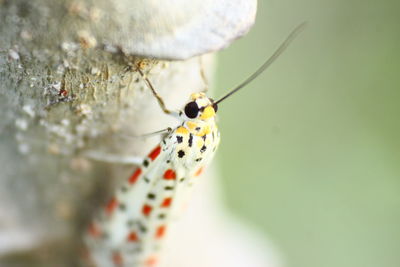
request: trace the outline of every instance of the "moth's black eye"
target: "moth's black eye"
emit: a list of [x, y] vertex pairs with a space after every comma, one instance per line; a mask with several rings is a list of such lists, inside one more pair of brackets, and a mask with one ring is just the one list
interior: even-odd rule
[[199, 109], [197, 103], [193, 101], [193, 102], [188, 103], [185, 107], [184, 111], [186, 116], [191, 119], [196, 118], [199, 112]]

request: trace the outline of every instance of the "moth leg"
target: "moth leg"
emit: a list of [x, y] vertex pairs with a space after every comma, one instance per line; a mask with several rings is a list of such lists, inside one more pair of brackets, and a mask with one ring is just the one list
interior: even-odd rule
[[202, 92], [207, 93], [207, 92], [209, 88], [209, 83], [204, 70], [203, 57], [204, 56], [200, 56], [198, 57], [199, 61], [199, 70], [201, 79], [203, 80], [204, 88], [202, 91]]
[[179, 118], [179, 113], [176, 111], [172, 111], [167, 108], [162, 98], [156, 91], [150, 81], [139, 67], [137, 70], [144, 80], [145, 82], [152, 92], [154, 96], [157, 100], [160, 106], [164, 113], [172, 116], [176, 118]]
[[137, 138], [143, 138], [143, 139], [155, 136], [164, 135], [170, 133], [172, 130], [173, 129], [169, 127], [158, 131], [152, 132], [146, 134], [138, 135], [133, 135], [121, 133], [120, 133], [115, 134], [122, 138], [128, 139]]
[[173, 128], [169, 127], [168, 128], [153, 132], [141, 135], [139, 137], [145, 138], [155, 136], [168, 134], [173, 131], [172, 130], [172, 129]]
[[145, 158], [133, 156], [126, 156], [111, 154], [109, 154], [97, 151], [89, 150], [84, 153], [84, 156], [88, 157], [90, 159], [97, 161], [116, 164], [138, 165], [142, 164]]

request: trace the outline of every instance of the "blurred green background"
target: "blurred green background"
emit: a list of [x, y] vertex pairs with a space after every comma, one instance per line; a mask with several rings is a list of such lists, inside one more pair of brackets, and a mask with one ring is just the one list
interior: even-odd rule
[[400, 267], [400, 11], [400, 1], [322, 0], [264, 0], [259, 2], [257, 22], [249, 34], [221, 53], [217, 73], [217, 97], [244, 79], [264, 61], [295, 26], [305, 20], [309, 22], [308, 27], [269, 70], [244, 90], [220, 105], [219, 115], [222, 140], [218, 157], [228, 204], [232, 209], [263, 230], [265, 234], [281, 250], [287, 267]]

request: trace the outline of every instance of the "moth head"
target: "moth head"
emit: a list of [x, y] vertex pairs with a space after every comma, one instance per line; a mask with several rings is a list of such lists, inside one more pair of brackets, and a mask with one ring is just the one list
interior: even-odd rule
[[217, 106], [212, 99], [207, 97], [204, 93], [193, 93], [190, 98], [190, 101], [186, 104], [184, 108], [183, 113], [188, 119], [195, 120], [201, 120], [206, 121], [210, 119], [215, 117], [218, 108]]

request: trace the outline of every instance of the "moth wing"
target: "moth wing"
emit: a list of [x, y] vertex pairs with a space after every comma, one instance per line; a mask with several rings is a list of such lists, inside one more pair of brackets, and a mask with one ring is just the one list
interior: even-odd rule
[[[113, 234], [109, 239], [109, 244], [113, 247], [117, 247], [125, 242], [132, 227], [142, 216], [143, 207], [147, 199], [147, 196], [152, 187], [154, 187], [166, 166], [171, 148], [171, 146], [159, 145], [148, 155], [148, 166], [146, 167], [142, 165], [136, 169], [130, 178], [125, 182], [117, 192], [115, 197], [118, 202], [119, 209], [109, 216], [103, 225], [105, 231]], [[153, 152], [159, 150], [158, 154]]]

